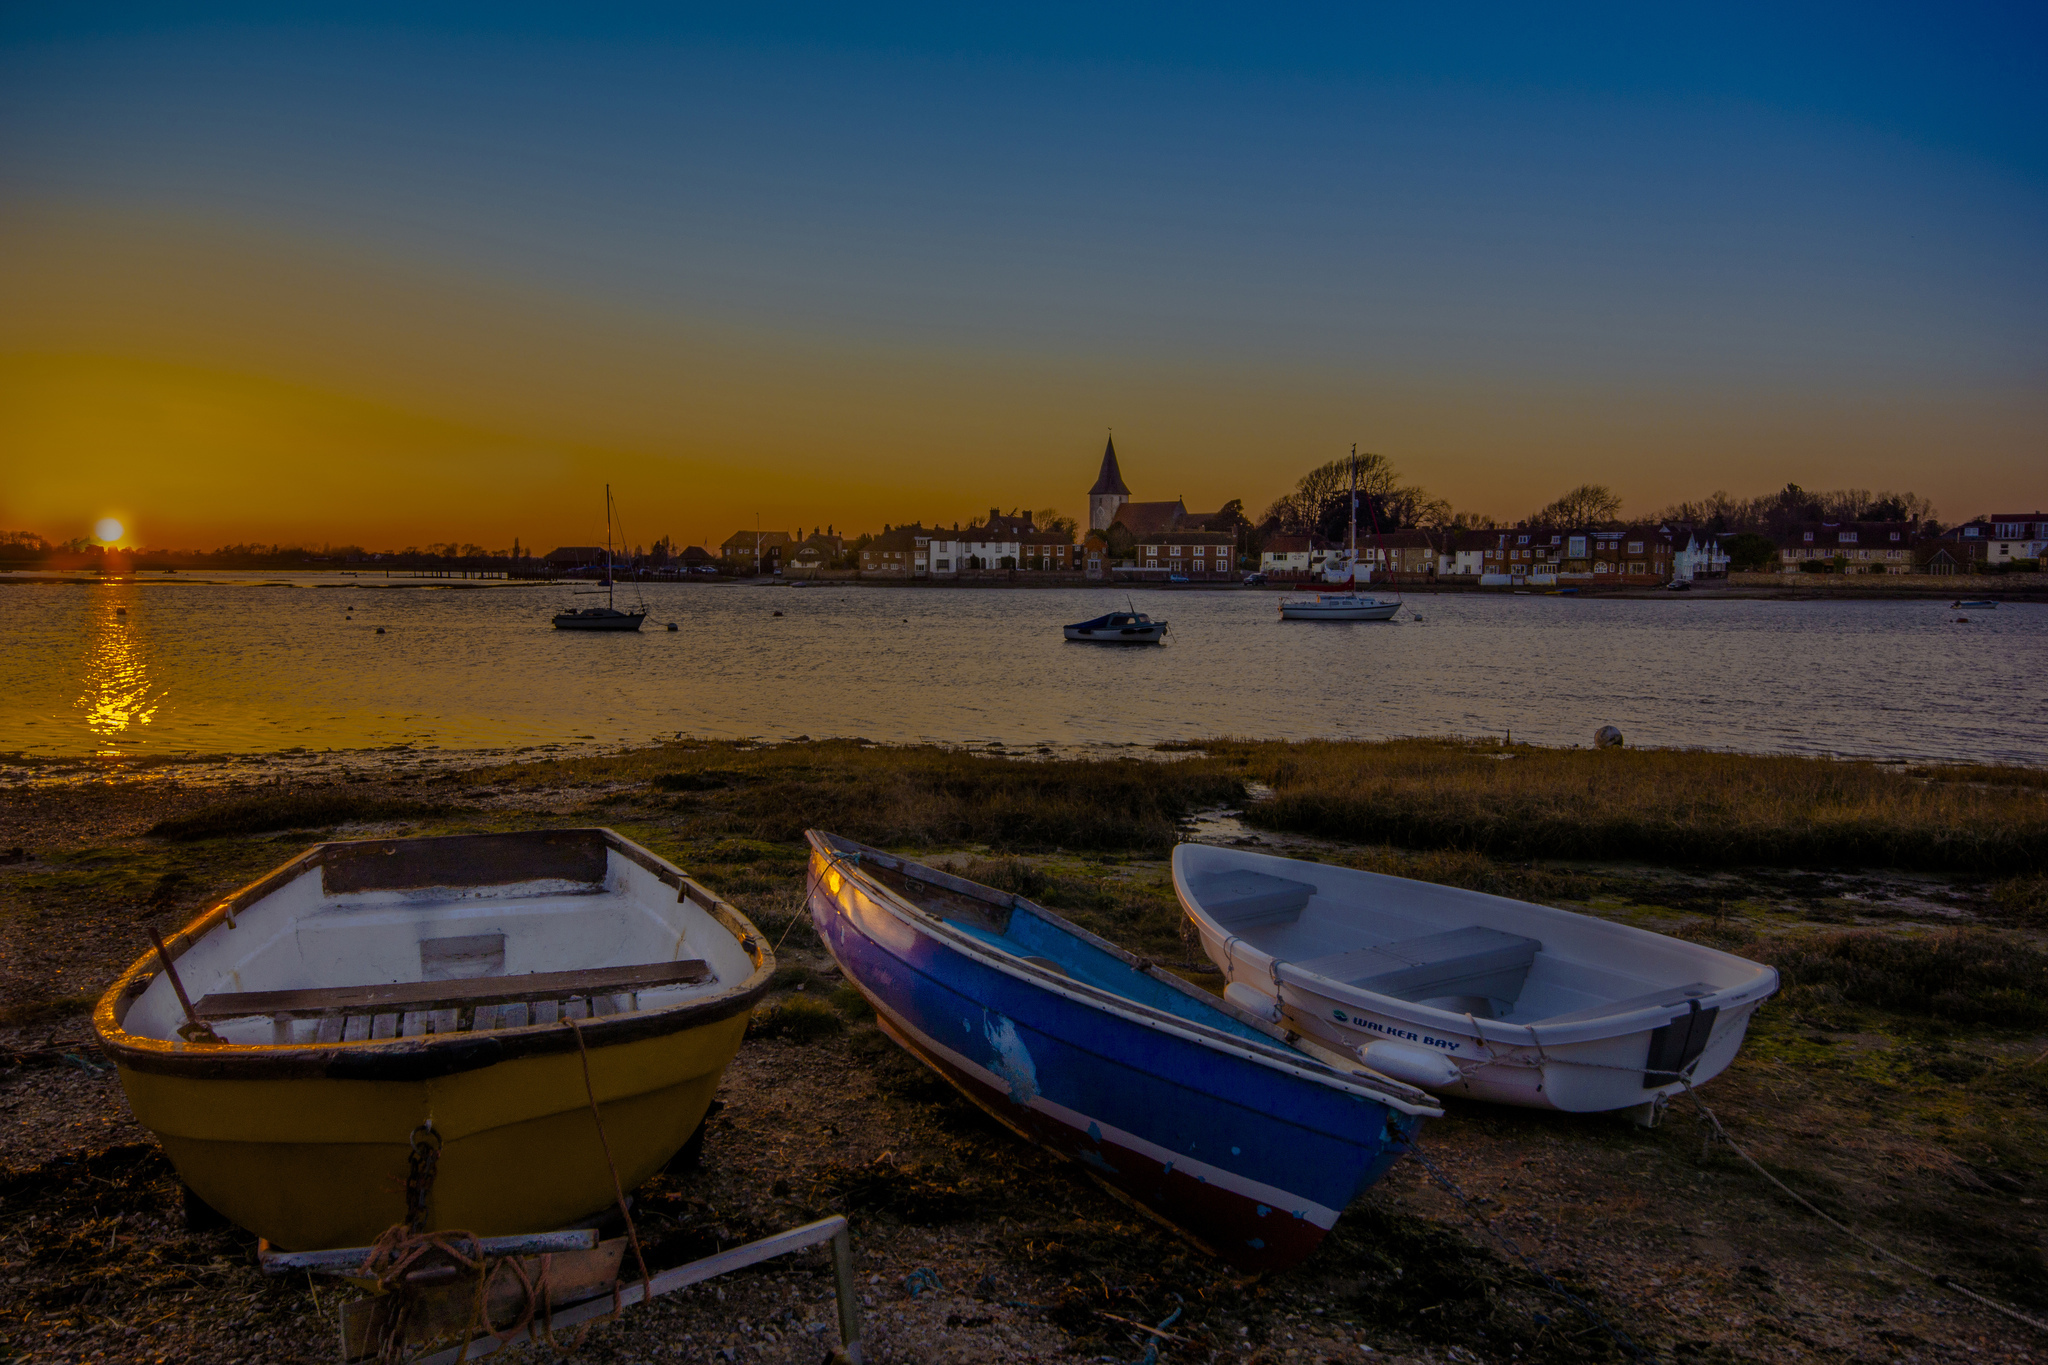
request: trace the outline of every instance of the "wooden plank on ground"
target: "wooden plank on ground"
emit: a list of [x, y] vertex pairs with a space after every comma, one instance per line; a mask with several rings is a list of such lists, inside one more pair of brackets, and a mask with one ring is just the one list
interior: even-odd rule
[[674, 962], [495, 977], [348, 987], [208, 994], [195, 1003], [194, 1012], [202, 1020], [222, 1020], [257, 1015], [321, 1016], [331, 1013], [373, 1013], [423, 1011], [489, 1004], [538, 1001], [570, 995], [587, 996], [595, 992], [638, 991], [705, 981], [713, 977], [708, 964], [700, 959]]

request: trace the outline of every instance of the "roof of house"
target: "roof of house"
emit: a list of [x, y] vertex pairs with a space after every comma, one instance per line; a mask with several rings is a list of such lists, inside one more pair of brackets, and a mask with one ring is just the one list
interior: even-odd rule
[[1178, 499], [1170, 501], [1140, 502], [1126, 502], [1117, 509], [1114, 522], [1120, 523], [1135, 537], [1141, 539], [1162, 534], [1177, 529], [1188, 519], [1184, 504]]
[[544, 557], [546, 562], [583, 564], [602, 561], [606, 556], [606, 551], [603, 547], [587, 546], [564, 546], [551, 551]]
[[1819, 548], [1848, 544], [1863, 548], [1880, 545], [1901, 548], [1909, 545], [1919, 538], [1916, 533], [1917, 523], [1913, 521], [1846, 521], [1838, 523], [1809, 523], [1794, 529], [1781, 539], [1782, 548]]
[[1098, 479], [1089, 491], [1089, 495], [1114, 494], [1129, 497], [1130, 491], [1121, 477], [1113, 443], [1113, 436], [1107, 442]]
[[736, 549], [752, 551], [757, 544], [764, 551], [788, 546], [793, 541], [789, 533], [781, 531], [766, 531], [754, 532], [738, 531], [721, 543], [723, 548], [730, 550]]
[[1288, 535], [1272, 535], [1265, 538], [1263, 554], [1294, 554], [1307, 553], [1318, 547], [1312, 537]]
[[700, 546], [692, 545], [685, 548], [677, 557], [683, 562], [689, 564], [696, 564], [709, 562], [716, 557]]

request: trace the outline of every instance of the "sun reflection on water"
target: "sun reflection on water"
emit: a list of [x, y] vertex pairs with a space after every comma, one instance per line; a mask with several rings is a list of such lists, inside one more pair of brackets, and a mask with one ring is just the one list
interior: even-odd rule
[[123, 752], [115, 745], [139, 743], [139, 738], [127, 732], [152, 723], [162, 698], [152, 694], [147, 648], [126, 616], [131, 595], [106, 593], [96, 605], [91, 624], [92, 635], [84, 662], [82, 682], [84, 689], [74, 705], [102, 746], [98, 751], [103, 757]]

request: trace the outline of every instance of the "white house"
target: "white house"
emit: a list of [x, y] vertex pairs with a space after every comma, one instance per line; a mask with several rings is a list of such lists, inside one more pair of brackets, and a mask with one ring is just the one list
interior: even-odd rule
[[1260, 571], [1267, 573], [1311, 574], [1322, 566], [1327, 551], [1314, 537], [1275, 535], [1268, 538], [1260, 556]]

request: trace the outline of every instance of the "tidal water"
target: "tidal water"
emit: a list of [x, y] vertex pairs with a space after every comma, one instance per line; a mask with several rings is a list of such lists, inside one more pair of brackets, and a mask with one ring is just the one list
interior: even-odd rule
[[1129, 593], [1137, 608], [1172, 622], [1165, 646], [1116, 648], [1064, 642], [1059, 626], [1124, 605], [1124, 592], [680, 584], [644, 586], [650, 624], [638, 635], [553, 631], [551, 613], [592, 601], [563, 586], [427, 587], [409, 580], [275, 575], [184, 576], [101, 583], [28, 583], [0, 577], [0, 753], [24, 758], [584, 749], [679, 735], [718, 737], [862, 736], [872, 740], [1051, 746], [1056, 752], [1207, 737], [1502, 735], [1549, 744], [1582, 742], [1609, 723], [1637, 744], [1927, 759], [2048, 763], [2048, 605], [2007, 604], [1958, 624], [1945, 603], [1414, 595], [1398, 624], [1279, 623], [1271, 592], [1158, 590]]

